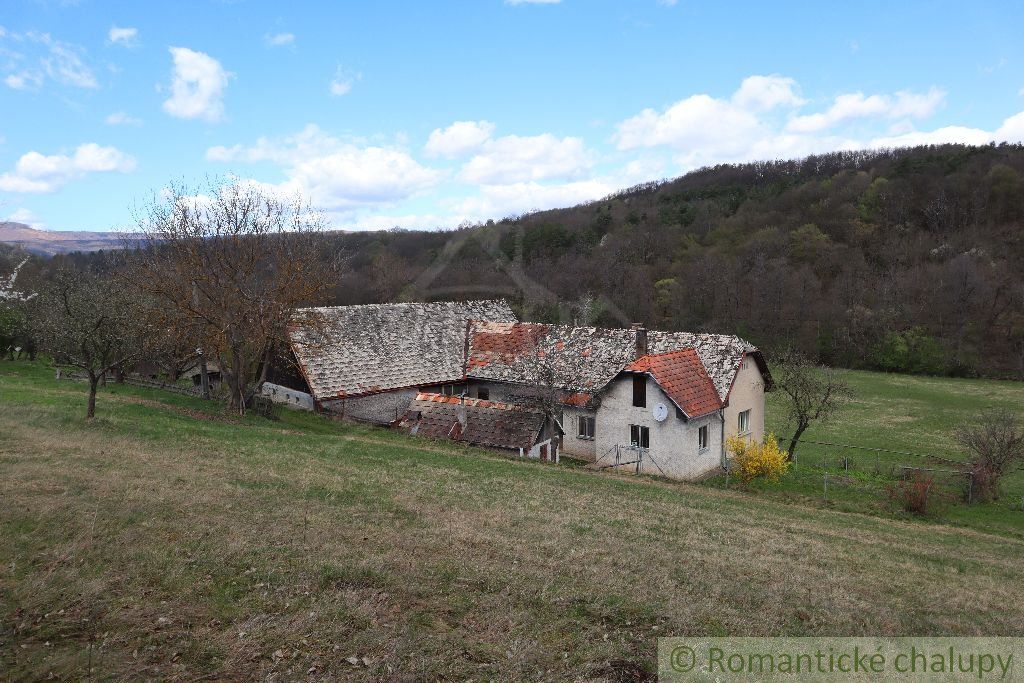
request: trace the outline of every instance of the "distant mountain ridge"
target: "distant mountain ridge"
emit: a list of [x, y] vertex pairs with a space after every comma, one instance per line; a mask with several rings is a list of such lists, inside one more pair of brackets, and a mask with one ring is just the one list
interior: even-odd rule
[[18, 246], [31, 253], [50, 256], [78, 251], [93, 251], [123, 248], [124, 234], [111, 232], [65, 231], [47, 231], [35, 229], [25, 224], [13, 222], [0, 222], [0, 242]]

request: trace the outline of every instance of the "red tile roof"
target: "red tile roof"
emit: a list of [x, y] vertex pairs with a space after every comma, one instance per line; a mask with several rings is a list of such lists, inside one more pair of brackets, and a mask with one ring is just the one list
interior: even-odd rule
[[480, 399], [465, 398], [420, 392], [410, 404], [408, 412], [399, 425], [414, 435], [436, 438], [447, 438], [484, 446], [511, 449], [529, 449], [538, 442], [545, 422], [545, 414], [529, 407]]
[[644, 356], [623, 368], [627, 372], [643, 373], [651, 375], [673, 402], [690, 418], [698, 417], [722, 408], [723, 404], [713, 383], [696, 351], [690, 348], [664, 353]]

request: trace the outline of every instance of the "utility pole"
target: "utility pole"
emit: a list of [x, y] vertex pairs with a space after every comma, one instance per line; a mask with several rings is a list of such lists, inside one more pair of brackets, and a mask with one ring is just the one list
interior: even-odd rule
[[[205, 354], [203, 349], [200, 347], [195, 350], [199, 359], [199, 363], [202, 397], [208, 400], [210, 399], [210, 387], [207, 363]], [[197, 312], [199, 308], [199, 298], [198, 289], [194, 280], [192, 283], [192, 291], [193, 307]]]

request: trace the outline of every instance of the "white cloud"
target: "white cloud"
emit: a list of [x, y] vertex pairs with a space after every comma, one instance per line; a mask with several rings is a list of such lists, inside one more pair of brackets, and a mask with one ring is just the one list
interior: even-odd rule
[[743, 80], [740, 87], [732, 96], [732, 102], [739, 107], [755, 109], [768, 110], [778, 107], [800, 107], [807, 101], [800, 97], [798, 85], [794, 79], [777, 75], [766, 76], [754, 75]]
[[113, 26], [109, 29], [108, 36], [108, 43], [115, 45], [119, 45], [130, 48], [138, 46], [138, 29], [133, 27], [121, 27]]
[[274, 47], [293, 45], [295, 38], [294, 34], [285, 32], [279, 32], [281, 33], [269, 34], [264, 35], [264, 41], [267, 46]]
[[535, 136], [519, 136], [511, 135], [486, 141], [479, 152], [470, 159], [460, 171], [459, 178], [464, 182], [476, 184], [502, 184], [560, 178], [576, 178], [593, 165], [592, 154], [586, 149], [583, 139], [576, 137], [557, 138], [549, 133]]
[[51, 193], [73, 180], [94, 172], [130, 172], [137, 166], [134, 158], [111, 146], [101, 146], [95, 143], [87, 143], [79, 146], [73, 155], [44, 155], [34, 151], [27, 152], [16, 162], [14, 170], [0, 175], [0, 190], [19, 193]]
[[800, 133], [812, 133], [827, 129], [849, 120], [868, 117], [909, 118], [926, 118], [932, 114], [944, 103], [946, 94], [943, 90], [934, 87], [925, 93], [915, 93], [907, 91], [901, 91], [891, 95], [874, 95], [866, 96], [861, 92], [838, 95], [827, 111], [793, 118], [788, 125], [789, 130]]
[[179, 118], [194, 119], [198, 118], [213, 122], [221, 120], [224, 110], [223, 97], [230, 75], [217, 60], [204, 53], [181, 47], [169, 47], [173, 62], [171, 97], [163, 102], [163, 108], [168, 114]]
[[11, 74], [5, 77], [4, 81], [7, 86], [13, 89], [19, 90], [31, 87], [37, 87], [41, 85], [43, 80], [42, 75], [37, 72], [24, 72], [19, 74]]
[[732, 157], [748, 148], [752, 141], [769, 134], [767, 126], [753, 113], [725, 100], [717, 99], [705, 94], [691, 96], [674, 104], [661, 113], [649, 108], [620, 123], [614, 137], [620, 150], [629, 150], [646, 147], [665, 146], [694, 153], [707, 152], [698, 156], [717, 156]]
[[5, 33], [2, 37], [10, 37], [20, 45], [29, 49], [30, 54], [24, 54], [10, 50], [0, 52], [6, 58], [4, 84], [13, 89], [24, 89], [32, 87], [40, 87], [47, 80], [63, 85], [88, 89], [97, 88], [99, 84], [91, 68], [83, 61], [84, 49], [78, 46], [55, 39], [47, 33], [30, 31], [23, 34]]
[[332, 96], [339, 97], [348, 94], [352, 89], [356, 81], [360, 80], [361, 74], [348, 71], [339, 65], [336, 69], [334, 77], [331, 81], [329, 87], [329, 91]]
[[457, 121], [446, 128], [432, 131], [425, 146], [425, 151], [432, 156], [442, 156], [450, 158], [461, 157], [478, 149], [491, 137], [495, 128], [493, 122], [483, 121]]
[[[870, 123], [898, 121], [899, 134], [914, 132], [909, 119], [923, 119], [933, 114], [944, 102], [946, 93], [935, 87], [923, 93], [902, 91], [889, 95], [844, 94], [837, 97], [826, 112], [796, 115], [807, 104], [795, 80], [779, 75], [747, 77], [729, 99], [696, 94], [674, 103], [664, 110], [647, 109], [619, 123], [613, 139], [621, 151], [663, 147], [673, 150], [678, 170], [683, 171], [704, 165], [768, 159], [795, 158], [829, 151], [861, 148], [869, 145], [864, 139], [842, 130], [842, 125], [856, 120]], [[895, 140], [899, 135], [892, 131], [883, 141]]]
[[43, 229], [46, 227], [32, 211], [26, 208], [19, 208], [3, 219], [4, 221], [24, 224], [37, 229]]
[[950, 143], [972, 145], [983, 145], [994, 142], [1024, 143], [1024, 111], [1006, 118], [996, 131], [987, 131], [982, 129], [962, 126], [948, 126], [930, 131], [911, 131], [898, 135], [874, 138], [867, 146], [875, 148], [943, 144]]
[[478, 195], [447, 203], [458, 215], [470, 220], [480, 220], [518, 214], [529, 211], [570, 206], [606, 196], [616, 188], [599, 179], [591, 179], [562, 184], [546, 185], [535, 182], [527, 182], [482, 186]]
[[282, 183], [264, 186], [286, 194], [299, 192], [317, 206], [330, 211], [343, 212], [367, 207], [380, 206], [411, 197], [436, 185], [443, 173], [420, 164], [405, 151], [393, 147], [363, 146], [328, 135], [312, 123], [297, 134], [279, 140], [260, 138], [253, 146], [213, 147], [207, 150], [206, 159], [218, 162], [254, 162], [269, 161], [280, 165], [286, 178]]
[[106, 117], [105, 122], [108, 125], [127, 125], [138, 126], [142, 125], [142, 120], [138, 118], [129, 115], [121, 110], [110, 114]]

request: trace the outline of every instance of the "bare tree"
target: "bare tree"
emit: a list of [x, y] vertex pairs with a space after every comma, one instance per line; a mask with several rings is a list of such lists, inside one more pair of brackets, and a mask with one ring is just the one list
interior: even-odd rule
[[775, 359], [772, 365], [772, 375], [775, 386], [788, 397], [787, 419], [794, 427], [788, 450], [790, 460], [794, 457], [799, 440], [808, 427], [815, 422], [824, 423], [832, 419], [845, 403], [853, 397], [852, 390], [835, 369], [814, 364], [805, 356], [795, 350], [786, 350]]
[[997, 409], [976, 417], [972, 425], [959, 428], [954, 433], [955, 438], [962, 447], [973, 455], [971, 469], [978, 498], [982, 500], [993, 500], [998, 498], [1000, 481], [1014, 463], [1024, 459], [1024, 434], [1018, 414], [1004, 409]]
[[139, 217], [143, 246], [134, 272], [136, 282], [156, 303], [155, 319], [162, 329], [171, 330], [184, 339], [193, 340], [205, 358], [215, 358], [228, 387], [229, 408], [242, 414], [266, 378], [274, 349], [279, 347], [301, 306], [318, 303], [332, 284], [333, 273], [319, 252], [324, 219], [299, 198], [287, 202], [254, 184], [235, 181], [211, 181], [203, 193], [174, 185], [152, 200]]
[[44, 349], [51, 354], [56, 363], [83, 370], [87, 374], [89, 385], [87, 420], [95, 416], [97, 387], [107, 372], [131, 362], [141, 353], [141, 328], [137, 297], [132, 295], [122, 282], [90, 273], [61, 270], [44, 290], [41, 296], [35, 321]]

